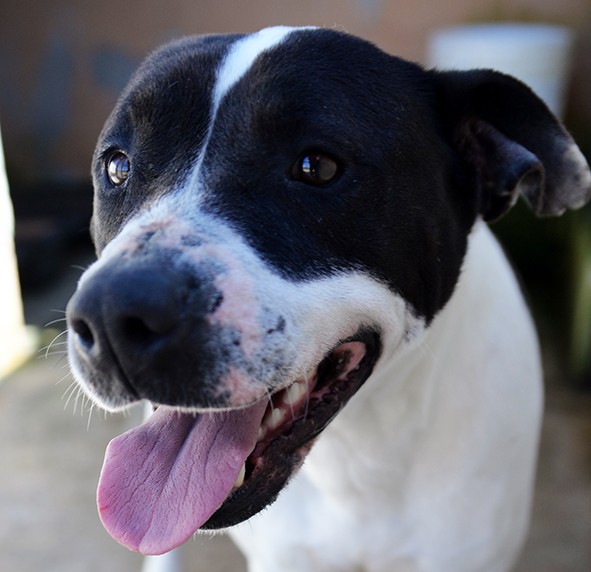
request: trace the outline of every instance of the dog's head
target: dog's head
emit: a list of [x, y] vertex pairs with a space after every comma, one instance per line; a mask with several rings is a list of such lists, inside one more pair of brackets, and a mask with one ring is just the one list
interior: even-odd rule
[[99, 259], [83, 276], [68, 309], [72, 370], [88, 393], [103, 407], [114, 410], [144, 399], [159, 407], [149, 422], [111, 443], [99, 488], [99, 506], [105, 526], [123, 544], [146, 553], [164, 552], [181, 543], [199, 528], [219, 528], [245, 520], [271, 502], [302, 461], [312, 442], [383, 360], [387, 360], [417, 337], [449, 299], [458, 280], [470, 230], [477, 218], [499, 218], [521, 195], [542, 216], [581, 206], [589, 197], [591, 178], [586, 162], [566, 132], [530, 90], [512, 78], [488, 71], [437, 73], [390, 56], [357, 38], [330, 30], [274, 28], [249, 36], [212, 36], [187, 39], [162, 48], [141, 66], [118, 102], [99, 139], [93, 163], [95, 201], [92, 231]]

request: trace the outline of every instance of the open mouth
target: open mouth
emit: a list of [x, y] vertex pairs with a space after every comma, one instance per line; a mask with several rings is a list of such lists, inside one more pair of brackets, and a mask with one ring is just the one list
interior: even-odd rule
[[338, 346], [321, 362], [315, 372], [273, 395], [267, 407], [258, 433], [256, 446], [243, 465], [233, 491], [223, 504], [200, 528], [211, 529], [228, 527], [243, 521], [259, 511], [274, 500], [289, 478], [301, 464], [316, 438], [336, 415], [370, 375], [379, 354], [379, 342], [376, 335], [366, 334]]
[[100, 515], [107, 530], [122, 545], [145, 554], [162, 554], [182, 544], [199, 529], [215, 529], [228, 527], [248, 519], [273, 501], [291, 476], [301, 465], [314, 440], [337, 414], [371, 374], [381, 350], [379, 337], [376, 333], [363, 332], [339, 344], [310, 374], [274, 394], [267, 400], [239, 410], [195, 414], [183, 413], [165, 406], [160, 406], [148, 421], [112, 441], [108, 447], [97, 496]]

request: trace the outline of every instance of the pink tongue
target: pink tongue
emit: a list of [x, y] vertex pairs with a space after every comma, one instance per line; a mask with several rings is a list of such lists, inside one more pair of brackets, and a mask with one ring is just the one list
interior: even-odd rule
[[263, 401], [243, 410], [195, 415], [181, 414], [162, 406], [143, 424], [112, 440], [108, 446], [98, 488], [97, 499], [100, 517], [107, 531], [120, 543], [130, 549], [145, 554], [162, 554], [180, 545], [195, 533], [221, 505], [231, 491], [244, 461], [253, 450], [266, 405]]

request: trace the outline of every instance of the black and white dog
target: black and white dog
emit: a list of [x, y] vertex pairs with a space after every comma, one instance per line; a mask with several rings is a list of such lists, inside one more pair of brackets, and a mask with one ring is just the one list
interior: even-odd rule
[[146, 554], [166, 553], [202, 529], [232, 528], [232, 535], [247, 556], [250, 571], [501, 572], [511, 568], [527, 530], [542, 403], [541, 374], [535, 331], [511, 269], [485, 223], [503, 216], [521, 194], [537, 215], [555, 215], [583, 205], [591, 194], [591, 174], [581, 152], [543, 103], [521, 82], [491, 71], [437, 73], [388, 55], [365, 41], [333, 30], [277, 27], [249, 35], [192, 37], [166, 46], [147, 58], [121, 97], [98, 141], [93, 168], [95, 199], [92, 233], [100, 259], [85, 272], [68, 309], [70, 357], [75, 376], [98, 405], [113, 411], [145, 399], [157, 409], [147, 422], [109, 444], [98, 492], [99, 511], [106, 529], [123, 545]]

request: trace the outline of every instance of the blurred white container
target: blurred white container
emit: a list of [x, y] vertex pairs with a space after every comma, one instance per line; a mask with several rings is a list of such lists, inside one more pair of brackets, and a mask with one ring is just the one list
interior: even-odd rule
[[564, 110], [565, 96], [571, 65], [571, 54], [575, 36], [568, 28], [548, 25], [507, 23], [472, 25], [443, 29], [434, 32], [429, 40], [427, 57], [429, 66], [445, 69], [491, 68], [517, 77], [530, 86], [546, 103], [557, 116], [562, 117]]
[[33, 330], [25, 327], [24, 323], [23, 310], [14, 243], [14, 218], [5, 168], [1, 134], [0, 135], [0, 380], [30, 356], [36, 344], [36, 336]]

